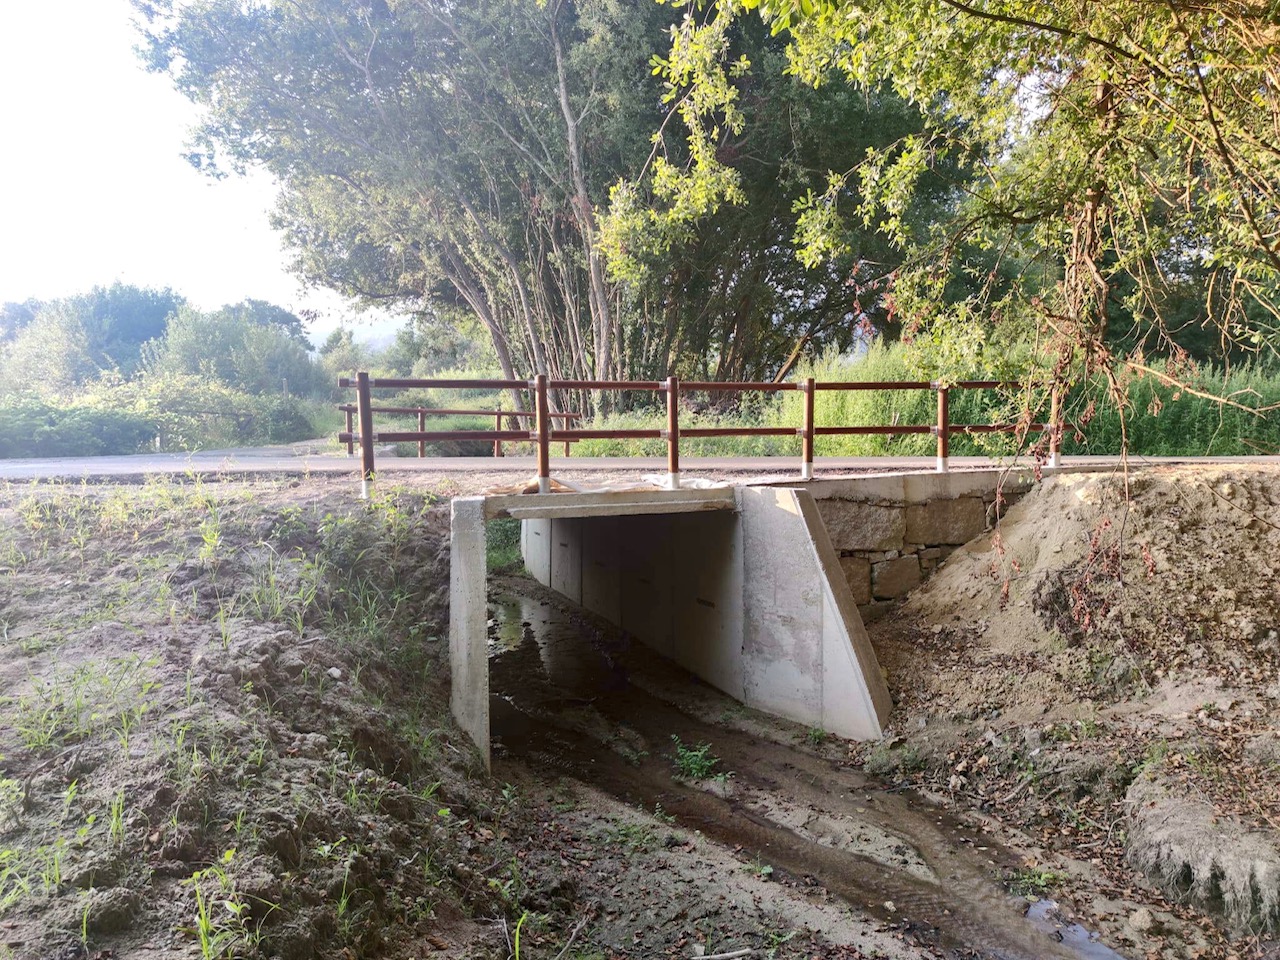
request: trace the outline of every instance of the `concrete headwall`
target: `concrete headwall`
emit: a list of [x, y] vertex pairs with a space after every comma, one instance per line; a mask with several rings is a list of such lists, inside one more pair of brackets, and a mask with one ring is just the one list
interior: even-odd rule
[[746, 486], [736, 491], [737, 511], [693, 514], [536, 519], [524, 520], [522, 542], [527, 568], [540, 582], [626, 630], [649, 647], [750, 706], [852, 738], [877, 738], [890, 708], [889, 697], [852, 596], [813, 499], [804, 490]]

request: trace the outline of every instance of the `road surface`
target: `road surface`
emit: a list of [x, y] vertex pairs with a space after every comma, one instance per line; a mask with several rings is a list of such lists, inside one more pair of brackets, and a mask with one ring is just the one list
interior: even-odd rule
[[[299, 453], [287, 446], [165, 454], [161, 453], [103, 457], [0, 460], [0, 480], [99, 480], [144, 477], [150, 475], [185, 475], [241, 477], [251, 475], [348, 475], [358, 480], [359, 460], [345, 456]], [[534, 457], [435, 457], [419, 459], [380, 455], [377, 459], [378, 474], [384, 477], [400, 474], [450, 475], [497, 472], [531, 476], [536, 472]], [[681, 457], [682, 472], [692, 475], [757, 474], [799, 478], [799, 457]], [[564, 473], [665, 474], [666, 458], [556, 458], [551, 459], [551, 474]], [[819, 476], [869, 472], [933, 470], [934, 457], [862, 457], [858, 458], [816, 458], [815, 474]], [[1130, 463], [1280, 463], [1280, 457], [1256, 457], [1224, 458], [1130, 458]], [[952, 471], [997, 467], [1001, 462], [979, 457], [952, 457], [949, 462]], [[1115, 457], [1063, 457], [1064, 466], [1112, 466], [1121, 462]]]

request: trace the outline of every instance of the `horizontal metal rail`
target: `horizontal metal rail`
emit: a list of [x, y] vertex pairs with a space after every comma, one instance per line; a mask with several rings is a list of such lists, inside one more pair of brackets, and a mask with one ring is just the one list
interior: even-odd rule
[[[520, 418], [530, 418], [536, 415], [533, 411], [511, 411], [487, 409], [483, 410], [471, 409], [443, 409], [437, 408], [373, 406], [371, 412], [378, 413], [401, 414], [420, 414], [433, 417], [444, 416], [498, 416]], [[582, 413], [550, 413], [552, 419], [582, 419]], [[357, 404], [341, 404], [337, 408], [343, 412], [357, 412]]]
[[[1049, 465], [1058, 465], [1062, 437], [1061, 398], [1055, 385], [1051, 391], [1048, 423], [957, 424], [950, 421], [949, 402], [951, 390], [1023, 390], [1034, 385], [1015, 381], [973, 380], [948, 383], [933, 381], [856, 381], [818, 382], [811, 378], [798, 382], [739, 382], [681, 381], [675, 376], [663, 381], [582, 380], [553, 379], [541, 373], [530, 380], [372, 378], [365, 372], [353, 378], [341, 378], [338, 386], [356, 388], [358, 403], [339, 406], [346, 414], [346, 430], [338, 435], [352, 453], [356, 442], [361, 445], [363, 482], [366, 495], [374, 473], [373, 442], [419, 442], [419, 455], [424, 457], [426, 441], [493, 439], [496, 456], [502, 456], [501, 441], [531, 441], [535, 444], [540, 491], [550, 490], [550, 443], [564, 441], [566, 456], [572, 441], [594, 439], [661, 439], [667, 442], [668, 486], [679, 487], [679, 438], [798, 436], [801, 440], [801, 477], [812, 478], [815, 437], [859, 435], [935, 435], [938, 471], [947, 471], [951, 434], [1049, 433]], [[798, 391], [805, 395], [802, 427], [681, 427], [678, 416], [681, 393], [709, 392], [762, 393]], [[934, 424], [845, 425], [817, 426], [813, 402], [818, 391], [861, 391], [924, 390], [936, 393], [937, 413]], [[666, 429], [601, 429], [570, 427], [582, 414], [549, 410], [549, 393], [555, 390], [658, 392], [666, 395]], [[372, 389], [423, 389], [524, 390], [530, 393], [534, 410], [511, 411], [372, 406]], [[494, 415], [495, 430], [426, 431], [425, 417], [429, 415]], [[419, 418], [419, 431], [374, 431], [371, 418], [374, 412], [416, 414]], [[502, 430], [501, 417], [534, 420], [530, 430]], [[551, 424], [555, 419], [567, 422], [557, 430]]]

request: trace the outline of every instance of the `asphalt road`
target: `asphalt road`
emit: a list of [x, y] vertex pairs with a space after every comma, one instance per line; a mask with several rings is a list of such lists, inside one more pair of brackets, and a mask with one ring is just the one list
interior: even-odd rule
[[[358, 458], [299, 453], [288, 447], [269, 447], [168, 454], [162, 453], [104, 457], [0, 460], [0, 479], [18, 481], [43, 479], [88, 480], [143, 477], [149, 475], [303, 475], [314, 474], [358, 476]], [[420, 459], [378, 456], [378, 474], [422, 473], [442, 475], [497, 472], [532, 475], [536, 470], [533, 457], [437, 457]], [[777, 457], [681, 458], [682, 471], [692, 474], [754, 474], [799, 476], [799, 458]], [[846, 473], [931, 470], [935, 465], [934, 457], [883, 457], [875, 458], [817, 458], [814, 469], [819, 476]], [[665, 458], [551, 458], [552, 477], [559, 472], [665, 473]], [[1268, 463], [1280, 465], [1280, 457], [1254, 457], [1224, 458], [1130, 458], [1130, 463]], [[952, 470], [981, 469], [998, 465], [997, 461], [976, 457], [951, 457]], [[1064, 466], [1109, 466], [1121, 463], [1118, 457], [1065, 457]]]

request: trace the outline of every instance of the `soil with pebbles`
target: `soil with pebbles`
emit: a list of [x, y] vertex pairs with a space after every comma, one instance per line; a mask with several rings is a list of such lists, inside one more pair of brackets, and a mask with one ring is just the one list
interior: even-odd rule
[[1275, 956], [1280, 925], [1280, 737], [1280, 471], [1269, 466], [1151, 468], [1130, 474], [1064, 475], [1045, 481], [1008, 511], [997, 530], [956, 552], [929, 581], [869, 631], [896, 700], [891, 732], [883, 743], [857, 748], [852, 755], [959, 807], [991, 816], [1039, 841], [1041, 867], [1092, 924], [1139, 956], [1165, 958]]

